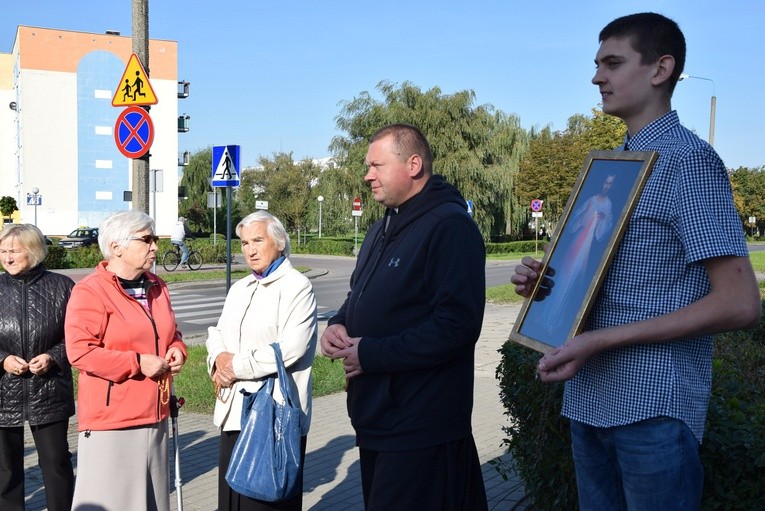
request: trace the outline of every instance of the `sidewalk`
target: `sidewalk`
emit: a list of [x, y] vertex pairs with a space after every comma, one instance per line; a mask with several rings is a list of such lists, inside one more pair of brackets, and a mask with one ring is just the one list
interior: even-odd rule
[[[305, 472], [303, 510], [363, 510], [357, 452], [354, 442], [354, 433], [346, 413], [344, 392], [315, 399], [311, 429], [308, 438]], [[504, 433], [501, 427], [508, 423], [498, 396], [499, 388], [494, 374], [501, 357], [497, 351], [507, 338], [519, 310], [519, 305], [499, 305], [487, 304], [482, 332], [476, 350], [475, 397], [473, 415], [473, 431], [481, 462], [490, 510], [510, 510], [521, 500], [524, 494], [522, 485], [517, 479], [505, 481], [487, 461], [500, 457], [508, 459], [502, 444]], [[217, 485], [218, 433], [209, 415], [186, 413], [181, 409], [178, 421], [180, 450], [183, 508], [189, 511], [215, 511], [217, 504]], [[26, 509], [32, 511], [45, 510], [45, 499], [42, 479], [31, 435], [25, 425]], [[171, 510], [177, 510], [177, 498], [175, 490], [174, 457], [172, 437], [169, 443], [170, 461]], [[70, 424], [69, 440], [75, 466], [76, 460], [77, 437], [75, 416]], [[326, 322], [320, 322], [320, 330], [326, 326]]]

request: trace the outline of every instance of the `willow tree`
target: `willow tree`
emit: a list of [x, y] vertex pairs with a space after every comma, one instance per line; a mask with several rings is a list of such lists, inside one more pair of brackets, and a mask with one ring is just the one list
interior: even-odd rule
[[474, 204], [473, 215], [484, 238], [519, 231], [525, 219], [525, 212], [513, 195], [513, 190], [520, 160], [527, 147], [527, 137], [517, 118], [496, 110], [490, 105], [475, 106], [475, 93], [467, 90], [445, 95], [437, 86], [424, 92], [408, 81], [399, 86], [383, 80], [376, 88], [382, 93], [382, 100], [375, 100], [367, 91], [343, 105], [340, 115], [336, 119], [336, 126], [347, 135], [334, 137], [330, 147], [340, 167], [353, 170], [365, 207], [364, 226], [382, 216], [382, 207], [373, 202], [368, 186], [363, 184], [364, 168], [363, 164], [370, 136], [382, 126], [393, 123], [407, 123], [417, 126], [430, 142], [434, 160], [434, 172], [442, 174], [459, 189], [465, 198]]
[[212, 148], [208, 147], [191, 155], [189, 163], [184, 169], [179, 185], [185, 189], [185, 198], [179, 198], [179, 214], [189, 219], [190, 223], [200, 231], [212, 231], [212, 214], [207, 207], [207, 193], [211, 190], [209, 180], [211, 176], [212, 160]]

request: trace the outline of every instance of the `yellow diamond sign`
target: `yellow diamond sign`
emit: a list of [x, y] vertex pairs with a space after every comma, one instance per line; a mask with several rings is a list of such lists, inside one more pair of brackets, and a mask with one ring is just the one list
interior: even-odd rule
[[116, 107], [123, 106], [141, 106], [157, 104], [158, 101], [151, 85], [148, 77], [141, 63], [136, 54], [132, 54], [116, 90], [112, 100], [112, 105]]

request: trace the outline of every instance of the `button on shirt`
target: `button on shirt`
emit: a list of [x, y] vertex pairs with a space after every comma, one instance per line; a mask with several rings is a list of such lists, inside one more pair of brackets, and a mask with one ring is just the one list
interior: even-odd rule
[[[671, 111], [645, 127], [629, 139], [629, 149], [635, 151], [657, 151], [659, 155], [617, 250], [586, 324], [587, 331], [644, 320], [671, 312], [697, 301], [710, 291], [708, 276], [701, 263], [707, 259], [722, 256], [747, 256], [748, 252], [739, 217], [733, 205], [731, 188], [725, 166], [714, 149], [680, 124], [676, 112]], [[657, 416], [668, 416], [684, 421], [698, 440], [702, 439], [711, 385], [712, 335], [674, 341], [612, 349], [594, 356], [566, 386], [562, 414], [567, 417], [597, 427], [608, 427], [628, 424]]]

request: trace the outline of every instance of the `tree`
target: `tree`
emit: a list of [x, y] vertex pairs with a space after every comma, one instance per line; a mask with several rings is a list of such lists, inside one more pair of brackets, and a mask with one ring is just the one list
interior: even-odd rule
[[[765, 167], [754, 169], [744, 167], [740, 167], [729, 174], [733, 191], [734, 204], [743, 223], [748, 227], [747, 232], [752, 232], [753, 228], [763, 232], [761, 227], [765, 227]], [[753, 216], [757, 219], [755, 225], [749, 225], [749, 216]]]
[[187, 199], [182, 199], [179, 209], [180, 215], [189, 219], [190, 224], [195, 225], [198, 231], [210, 231], [212, 227], [212, 214], [207, 207], [207, 193], [211, 190], [209, 182], [212, 172], [212, 147], [207, 148], [191, 155], [189, 163], [184, 169], [180, 184], [185, 187]]
[[4, 196], [0, 198], [0, 213], [5, 217], [10, 218], [13, 214], [18, 208], [16, 201], [13, 197], [8, 196]]
[[[368, 186], [363, 180], [363, 175], [367, 172], [362, 165], [351, 167], [340, 167], [331, 162], [322, 171], [318, 184], [314, 189], [314, 202], [319, 195], [324, 197], [322, 209], [322, 232], [328, 235], [346, 234], [353, 232], [355, 221], [351, 214], [354, 197], [362, 198], [364, 212], [358, 225], [367, 225], [378, 218], [372, 213], [377, 210], [375, 202], [369, 203]], [[311, 226], [318, 225], [318, 208], [310, 208], [309, 221]]]
[[579, 114], [569, 117], [566, 131], [553, 133], [548, 127], [538, 132], [532, 132], [530, 136], [529, 148], [521, 163], [515, 192], [522, 204], [527, 205], [534, 199], [544, 200], [544, 217], [549, 231], [554, 228], [564, 209], [576, 179], [590, 150], [610, 150], [621, 144], [626, 133], [626, 127], [620, 119], [592, 110], [592, 118]]
[[363, 164], [369, 139], [376, 130], [387, 124], [402, 122], [417, 126], [430, 142], [434, 160], [434, 172], [442, 174], [460, 190], [465, 198], [474, 202], [474, 217], [484, 238], [520, 229], [525, 219], [525, 212], [512, 194], [520, 159], [527, 147], [526, 132], [521, 128], [518, 118], [496, 110], [490, 105], [474, 106], [475, 93], [467, 90], [446, 96], [437, 86], [424, 92], [408, 81], [399, 86], [383, 80], [377, 87], [384, 97], [382, 101], [374, 100], [368, 92], [363, 92], [351, 101], [345, 103], [336, 120], [337, 127], [347, 135], [334, 137], [330, 147], [343, 173], [334, 173], [330, 176], [348, 179], [345, 190], [332, 184], [332, 198], [340, 203], [353, 199], [351, 193], [360, 196], [366, 206], [363, 224], [367, 225], [382, 215], [383, 208], [373, 202], [368, 186], [362, 182], [365, 171]]
[[261, 200], [267, 200], [269, 204], [269, 210], [282, 221], [288, 231], [299, 232], [306, 224], [310, 206], [313, 197], [312, 186], [316, 181], [321, 170], [319, 164], [309, 159], [294, 163], [291, 153], [274, 153], [273, 159], [266, 157], [259, 157], [260, 169], [248, 173], [246, 191], [242, 191], [238, 196], [243, 201], [239, 204], [250, 203], [256, 197]]

